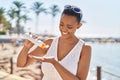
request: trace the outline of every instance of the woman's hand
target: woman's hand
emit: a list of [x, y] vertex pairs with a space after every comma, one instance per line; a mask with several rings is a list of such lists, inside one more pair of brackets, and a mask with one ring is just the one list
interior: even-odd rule
[[32, 42], [26, 39], [24, 43], [24, 46], [28, 48], [29, 50], [34, 44]]
[[[27, 39], [26, 40], [24, 44], [25, 47], [30, 48], [35, 44], [33, 43]], [[31, 38], [35, 39], [39, 39], [38, 35], [30, 33], [29, 36], [31, 36]]]
[[30, 37], [34, 39], [39, 40], [40, 39], [39, 36], [30, 32], [30, 33], [25, 35], [28, 39], [27, 38], [24, 44], [25, 47], [30, 48], [35, 44], [30, 40], [29, 40], [28, 36], [29, 37]]
[[46, 62], [54, 64], [56, 60], [55, 59], [53, 56], [47, 57], [40, 57], [32, 55], [30, 55], [28, 56], [38, 61], [42, 62]]

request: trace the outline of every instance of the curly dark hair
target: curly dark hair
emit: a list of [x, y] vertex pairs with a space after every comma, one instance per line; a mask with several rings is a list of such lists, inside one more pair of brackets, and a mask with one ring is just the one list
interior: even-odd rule
[[70, 9], [64, 9], [62, 13], [62, 16], [64, 14], [72, 16], [75, 16], [77, 20], [78, 23], [81, 22], [82, 16], [83, 16], [82, 13], [76, 13], [76, 12], [71, 9], [73, 8], [68, 8]]

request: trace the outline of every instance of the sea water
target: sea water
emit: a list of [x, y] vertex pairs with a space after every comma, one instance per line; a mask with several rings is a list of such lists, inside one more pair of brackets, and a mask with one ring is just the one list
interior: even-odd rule
[[120, 78], [114, 76], [108, 75], [110, 74], [103, 72], [106, 71], [110, 73], [115, 74], [120, 76], [120, 43], [90, 43], [90, 44], [92, 48], [92, 52], [91, 63], [90, 67], [91, 75], [92, 73], [95, 77], [96, 75], [96, 71], [95, 71], [97, 66], [101, 66], [102, 74], [102, 80], [120, 80]]

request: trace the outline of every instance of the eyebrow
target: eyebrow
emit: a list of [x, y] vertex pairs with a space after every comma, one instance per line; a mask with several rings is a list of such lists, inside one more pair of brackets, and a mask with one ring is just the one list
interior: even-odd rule
[[[74, 25], [67, 24], [67, 26], [72, 27]], [[62, 21], [59, 23], [64, 24]]]
[[73, 26], [68, 24], [67, 26], [71, 27]]

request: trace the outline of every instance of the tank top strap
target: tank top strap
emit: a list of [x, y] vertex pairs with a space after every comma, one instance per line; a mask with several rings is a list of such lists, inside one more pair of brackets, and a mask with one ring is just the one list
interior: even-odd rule
[[49, 49], [48, 50], [45, 56], [48, 57], [46, 56], [51, 56], [55, 57], [55, 55], [57, 51], [56, 47], [57, 49], [57, 43], [58, 39], [57, 41], [58, 38], [54, 38]]
[[78, 43], [73, 50], [70, 56], [71, 56], [72, 59], [73, 57], [73, 62], [74, 60], [77, 64], [79, 61], [80, 57], [83, 45], [84, 45], [84, 41], [81, 39], [80, 38]]

